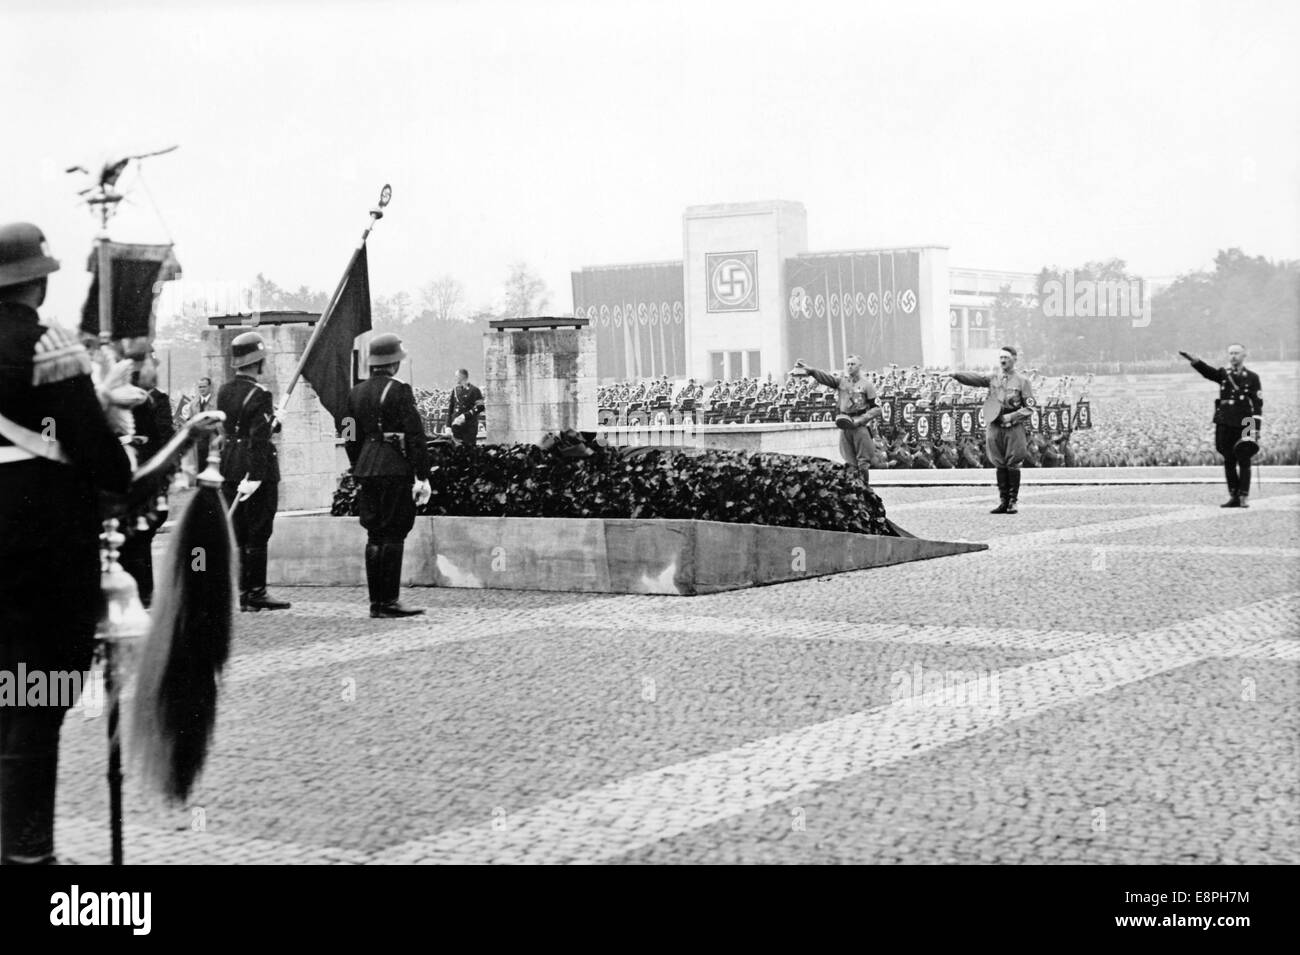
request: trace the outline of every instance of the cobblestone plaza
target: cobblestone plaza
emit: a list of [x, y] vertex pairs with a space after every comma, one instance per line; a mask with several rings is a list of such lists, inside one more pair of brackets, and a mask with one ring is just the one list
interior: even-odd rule
[[[991, 516], [989, 488], [881, 488], [890, 517], [919, 537], [989, 542], [988, 551], [704, 597], [650, 597], [410, 588], [404, 594], [426, 617], [372, 621], [363, 589], [282, 588], [292, 611], [239, 615], [212, 754], [189, 805], [170, 809], [143, 792], [129, 769], [125, 790], [127, 863], [782, 863], [1300, 863], [1300, 485], [1265, 484], [1246, 510], [1221, 510], [1218, 485], [1026, 487], [1017, 516]], [[109, 860], [105, 718], [73, 711], [63, 726], [57, 842], [61, 856], [86, 864]]]

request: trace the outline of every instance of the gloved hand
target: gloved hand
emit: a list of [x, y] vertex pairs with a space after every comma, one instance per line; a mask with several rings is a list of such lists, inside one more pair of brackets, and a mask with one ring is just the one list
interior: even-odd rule
[[460, 426], [464, 424], [466, 420], [466, 416], [462, 413], [452, 420], [452, 426]]
[[107, 366], [99, 361], [93, 365], [96, 393], [111, 431], [118, 436], [129, 436], [134, 434], [134, 420], [130, 409], [146, 400], [149, 395], [142, 389], [129, 383], [136, 363], [129, 359], [124, 359]]
[[416, 505], [421, 506], [426, 503], [431, 499], [431, 488], [428, 480], [422, 480], [414, 483], [412, 490], [414, 500]]
[[262, 482], [259, 480], [252, 480], [245, 478], [239, 482], [237, 489], [237, 496], [238, 500], [243, 501], [249, 499], [259, 489]]

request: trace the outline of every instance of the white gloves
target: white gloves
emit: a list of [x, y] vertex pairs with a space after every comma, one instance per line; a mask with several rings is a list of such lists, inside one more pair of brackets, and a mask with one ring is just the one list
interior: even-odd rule
[[415, 482], [412, 489], [413, 498], [417, 506], [421, 506], [426, 503], [431, 499], [431, 487], [428, 479]]
[[466, 419], [463, 413], [454, 418], [452, 424], [455, 426], [460, 426], [464, 424]]
[[112, 432], [120, 436], [134, 435], [134, 421], [130, 409], [146, 400], [148, 396], [144, 390], [129, 383], [136, 364], [128, 358], [113, 363], [106, 371], [102, 364], [97, 363], [92, 367], [96, 374], [95, 387], [98, 398]]
[[238, 500], [243, 501], [249, 498], [259, 489], [262, 482], [259, 480], [252, 480], [245, 478], [239, 482], [237, 489], [237, 496]]

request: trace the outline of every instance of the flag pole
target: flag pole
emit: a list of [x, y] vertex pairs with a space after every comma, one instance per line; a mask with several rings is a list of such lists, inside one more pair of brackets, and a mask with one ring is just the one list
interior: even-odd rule
[[[377, 221], [385, 216], [383, 210], [391, 200], [392, 186], [385, 183], [376, 206], [369, 211], [370, 220], [362, 234], [336, 287], [313, 331], [282, 396], [278, 406], [273, 413], [273, 421], [282, 418], [291, 394], [302, 374], [307, 360], [325, 327], [344, 291], [357, 259]], [[243, 497], [237, 495], [228, 512], [232, 518]], [[250, 472], [245, 474], [244, 480], [248, 480]]]
[[385, 184], [381, 191], [380, 197], [376, 206], [369, 211], [370, 220], [357, 244], [338, 284], [326, 307], [316, 325], [275, 412], [275, 418], [281, 417], [289, 398], [301, 375], [312, 349], [318, 340], [343, 293], [357, 258], [365, 246], [369, 235], [377, 222], [384, 214], [383, 210], [391, 199], [391, 185]]

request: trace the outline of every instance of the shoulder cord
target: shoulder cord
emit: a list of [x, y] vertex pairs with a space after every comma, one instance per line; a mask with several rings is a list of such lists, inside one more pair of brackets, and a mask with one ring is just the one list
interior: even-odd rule
[[1230, 368], [1225, 368], [1225, 377], [1224, 381], [1232, 388], [1234, 400], [1243, 396], [1243, 389], [1238, 384]]
[[252, 397], [256, 394], [259, 389], [254, 385], [247, 393], [240, 406], [240, 413], [236, 420], [235, 439], [241, 438], [245, 431], [245, 418], [243, 413]]
[[376, 417], [377, 431], [382, 439], [384, 432], [382, 424], [382, 418], [383, 408], [386, 397], [393, 385], [391, 377], [387, 382], [381, 393], [377, 409], [377, 419]]

